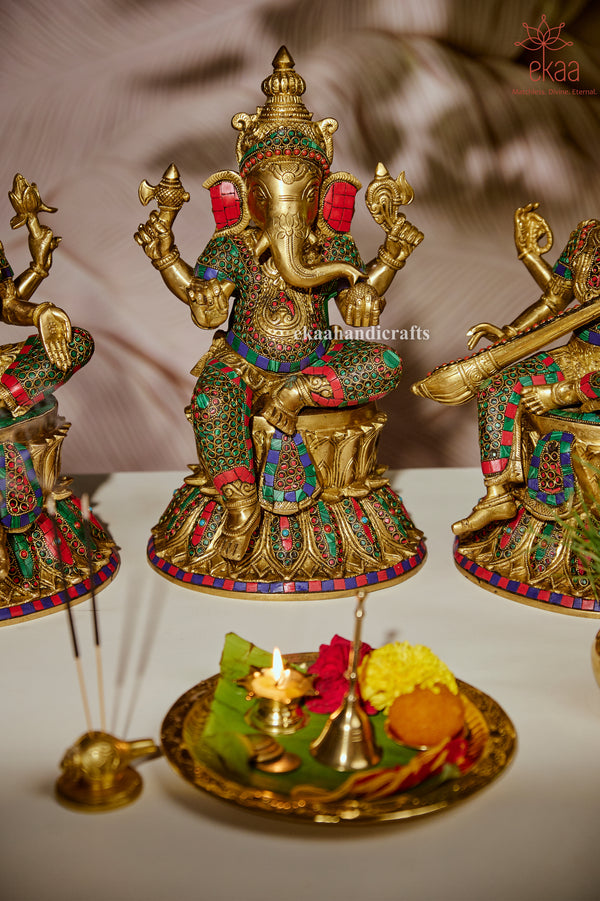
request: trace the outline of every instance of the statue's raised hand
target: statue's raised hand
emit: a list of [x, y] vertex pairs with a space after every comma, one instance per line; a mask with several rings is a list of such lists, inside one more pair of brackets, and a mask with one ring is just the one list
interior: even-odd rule
[[[516, 210], [514, 216], [514, 235], [515, 245], [520, 258], [527, 254], [533, 254], [538, 256], [549, 251], [552, 246], [553, 240], [552, 232], [547, 222], [539, 213], [535, 212], [540, 205], [536, 201]], [[546, 240], [543, 246], [539, 243], [545, 236]]]
[[165, 257], [171, 252], [174, 247], [174, 236], [171, 229], [160, 217], [159, 211], [155, 210], [150, 215], [147, 221], [139, 225], [138, 229], [134, 235], [134, 240], [141, 246], [148, 257], [154, 262], [159, 261]]
[[403, 262], [424, 239], [423, 233], [415, 226], [408, 221], [403, 214], [400, 214], [397, 221], [387, 236], [384, 245], [385, 249], [394, 259], [398, 263]]
[[51, 228], [38, 222], [36, 229], [29, 228], [29, 220], [28, 222], [29, 233], [28, 242], [29, 248], [32, 258], [33, 265], [42, 273], [46, 273], [50, 270], [52, 263], [52, 253], [62, 240], [60, 236], [55, 236]]
[[72, 337], [71, 323], [66, 313], [61, 309], [51, 304], [42, 304], [36, 309], [37, 316], [34, 314], [40, 337], [47, 355], [51, 362], [62, 371], [67, 371], [71, 365], [71, 360], [68, 347]]
[[215, 328], [223, 323], [227, 318], [228, 314], [229, 298], [235, 287], [234, 283], [228, 280], [220, 280], [216, 278], [205, 280], [197, 278], [193, 278], [186, 292], [193, 319], [201, 328]]

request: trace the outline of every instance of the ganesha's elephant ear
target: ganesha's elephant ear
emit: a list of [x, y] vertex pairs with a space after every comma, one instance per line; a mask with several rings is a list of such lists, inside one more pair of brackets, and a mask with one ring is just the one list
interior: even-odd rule
[[212, 210], [216, 225], [216, 232], [220, 235], [230, 235], [239, 234], [248, 226], [250, 219], [247, 203], [245, 186], [239, 174], [230, 170], [222, 170], [212, 175], [202, 185], [210, 191]]
[[356, 194], [362, 185], [352, 174], [345, 172], [336, 172], [325, 179], [321, 187], [318, 221], [318, 226], [325, 234], [332, 235], [349, 232], [354, 212]]

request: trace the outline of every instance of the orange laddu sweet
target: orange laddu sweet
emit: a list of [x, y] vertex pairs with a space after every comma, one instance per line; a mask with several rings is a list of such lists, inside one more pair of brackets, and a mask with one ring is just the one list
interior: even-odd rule
[[465, 718], [464, 706], [460, 696], [452, 693], [447, 686], [436, 686], [437, 691], [417, 687], [409, 693], [398, 696], [390, 707], [386, 725], [392, 737], [411, 747], [428, 747], [457, 735], [464, 726]]

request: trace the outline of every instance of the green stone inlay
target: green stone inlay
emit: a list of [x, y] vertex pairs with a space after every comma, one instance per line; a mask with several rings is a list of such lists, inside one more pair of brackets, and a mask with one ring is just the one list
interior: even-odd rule
[[24, 578], [28, 579], [33, 577], [34, 573], [34, 565], [27, 540], [22, 534], [17, 533], [13, 533], [11, 537], [11, 542], [13, 547], [13, 551], [19, 568]]

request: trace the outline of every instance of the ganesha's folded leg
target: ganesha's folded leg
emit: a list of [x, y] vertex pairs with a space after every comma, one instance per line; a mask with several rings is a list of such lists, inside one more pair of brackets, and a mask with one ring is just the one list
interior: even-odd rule
[[365, 341], [332, 341], [318, 363], [307, 367], [298, 373], [288, 376], [266, 401], [262, 414], [269, 422], [288, 434], [294, 434], [298, 412], [305, 406], [346, 407], [376, 400], [384, 396], [396, 387], [400, 380], [402, 369], [401, 359], [394, 351], [386, 346]]
[[395, 389], [400, 381], [402, 373], [402, 361], [398, 354], [387, 346], [360, 340], [332, 341], [318, 365], [309, 367], [302, 372], [307, 375], [316, 374], [325, 375], [329, 383], [330, 392], [326, 395], [322, 392], [313, 394], [312, 399], [315, 405], [337, 407], [352, 406], [379, 399]]

